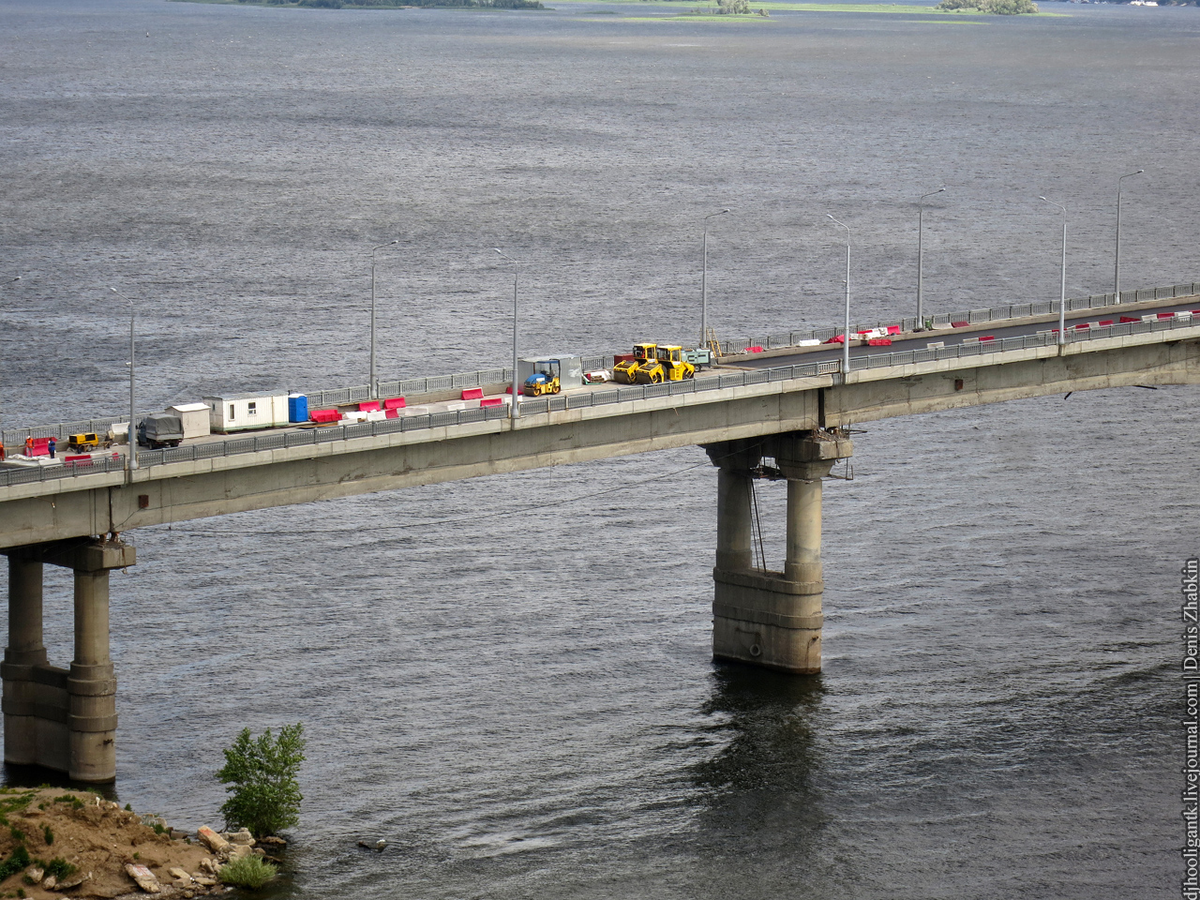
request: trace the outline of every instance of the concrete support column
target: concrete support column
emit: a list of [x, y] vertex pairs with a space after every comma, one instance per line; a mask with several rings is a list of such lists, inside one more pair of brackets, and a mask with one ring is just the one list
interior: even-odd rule
[[788, 580], [814, 585], [818, 593], [823, 589], [823, 577], [821, 555], [822, 501], [822, 480], [818, 477], [811, 479], [787, 479], [787, 545], [784, 575]]
[[38, 704], [39, 687], [35, 676], [35, 667], [46, 665], [47, 657], [43, 641], [43, 562], [13, 556], [9, 558], [9, 637], [0, 671], [3, 681], [4, 743], [4, 758], [7, 763], [29, 765], [38, 762], [39, 726], [35, 711]]
[[116, 679], [109, 649], [109, 571], [103, 568], [95, 571], [76, 571], [74, 575], [75, 650], [68, 680], [69, 708], [69, 774], [72, 779], [87, 782], [107, 782], [115, 779]]
[[746, 441], [742, 440], [707, 445], [705, 449], [714, 465], [719, 467], [718, 478], [716, 568], [724, 570], [749, 569], [753, 566], [752, 543], [752, 519], [751, 496], [753, 481], [751, 471], [761, 463], [761, 441]]
[[[109, 642], [109, 570], [135, 564], [135, 548], [119, 542], [88, 539], [27, 546], [8, 551], [10, 572], [10, 635], [2, 667], [6, 763], [37, 765], [67, 773], [73, 780], [96, 783], [115, 780], [116, 683]], [[42, 636], [42, 568], [45, 563], [66, 567], [74, 571], [74, 658], [68, 671], [48, 664]]]
[[751, 503], [752, 480], [749, 475], [722, 467], [718, 473], [717, 530], [716, 565], [717, 569], [749, 569], [753, 565]]
[[[822, 478], [827, 476], [836, 460], [852, 455], [852, 443], [842, 435], [820, 431], [769, 436], [754, 443], [754, 454], [730, 452], [735, 443], [706, 447], [712, 461], [721, 468], [718, 478], [718, 535], [717, 564], [714, 569], [713, 656], [799, 674], [819, 673], [821, 666], [822, 593], [821, 532]], [[750, 509], [751, 469], [758, 466], [762, 456], [773, 457], [788, 486], [786, 559], [783, 572], [754, 569], [751, 550]]]
[[43, 565], [40, 561], [15, 558], [9, 558], [9, 640], [5, 653], [5, 660], [19, 664], [31, 664], [46, 661], [46, 652], [43, 641]]

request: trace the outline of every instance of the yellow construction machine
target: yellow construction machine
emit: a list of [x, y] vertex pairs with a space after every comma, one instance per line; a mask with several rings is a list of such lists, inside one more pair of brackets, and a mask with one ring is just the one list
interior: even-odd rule
[[681, 346], [660, 345], [656, 347], [655, 358], [639, 366], [635, 374], [637, 383], [645, 384], [660, 383], [667, 381], [680, 381], [694, 377], [696, 369], [695, 365], [687, 359]]
[[616, 365], [613, 370], [613, 377], [616, 382], [627, 384], [633, 384], [639, 382], [638, 375], [639, 369], [644, 365], [654, 365], [656, 361], [656, 343], [640, 343], [633, 346], [633, 359], [624, 360]]

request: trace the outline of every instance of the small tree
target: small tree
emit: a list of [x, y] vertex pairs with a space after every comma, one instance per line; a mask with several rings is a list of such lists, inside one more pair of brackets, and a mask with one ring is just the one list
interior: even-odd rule
[[231, 795], [220, 809], [229, 828], [247, 827], [256, 838], [274, 834], [299, 823], [299, 810], [302, 798], [297, 779], [298, 770], [305, 757], [302, 723], [282, 727], [276, 740], [269, 729], [256, 739], [252, 738], [250, 730], [245, 728], [230, 747], [224, 750], [225, 764], [216, 774], [217, 780], [227, 784], [226, 791]]

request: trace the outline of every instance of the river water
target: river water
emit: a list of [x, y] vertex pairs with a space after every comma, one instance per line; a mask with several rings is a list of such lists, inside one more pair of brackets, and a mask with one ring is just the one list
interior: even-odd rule
[[[854, 481], [830, 481], [825, 494], [825, 672], [792, 679], [714, 663], [709, 655], [716, 474], [696, 448], [136, 531], [139, 565], [112, 578], [112, 646], [119, 679], [118, 798], [186, 829], [219, 822], [221, 749], [242, 729], [305, 723], [304, 803], [280, 897], [851, 898], [1178, 896], [1182, 749], [1178, 569], [1198, 548], [1196, 387], [1092, 392], [874, 423], [855, 436]], [[854, 319], [868, 324], [914, 314], [918, 196], [947, 186], [925, 206], [925, 305], [935, 311], [1058, 298], [1062, 213], [1039, 196], [1067, 206], [1067, 293], [1111, 291], [1117, 176], [1145, 169], [1122, 183], [1122, 287], [1200, 281], [1196, 106], [1200, 77], [1200, 10], [1043, 3], [1061, 17], [996, 19], [774, 10], [759, 22], [668, 21], [666, 6], [564, 3], [545, 13], [289, 10], [135, 0], [0, 0], [0, 274], [22, 279], [0, 287], [0, 421], [7, 427], [116, 413], [127, 406], [129, 306], [110, 287], [136, 302], [138, 406], [147, 412], [213, 392], [365, 383], [373, 246], [401, 240], [375, 254], [381, 379], [503, 366], [511, 351], [513, 267], [494, 247], [518, 261], [521, 353], [610, 352], [645, 338], [693, 343], [699, 337], [703, 226], [708, 218], [708, 322], [722, 334], [778, 332], [840, 322], [846, 234], [827, 214], [851, 228]], [[70, 581], [47, 572], [47, 643], [56, 664], [71, 659]], [[768, 562], [783, 561], [783, 487], [761, 487]], [[358, 838], [391, 842], [379, 855], [356, 847]]]

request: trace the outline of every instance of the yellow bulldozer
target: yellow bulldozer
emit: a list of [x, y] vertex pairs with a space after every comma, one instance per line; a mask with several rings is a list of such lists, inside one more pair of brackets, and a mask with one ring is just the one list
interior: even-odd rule
[[636, 382], [643, 384], [662, 383], [668, 381], [680, 381], [694, 377], [696, 369], [694, 364], [687, 360], [682, 346], [660, 345], [656, 347], [654, 359], [641, 364], [635, 374]]
[[618, 363], [613, 370], [613, 377], [616, 382], [627, 384], [634, 384], [638, 382], [637, 374], [641, 366], [645, 364], [653, 365], [656, 361], [656, 343], [640, 343], [633, 346], [633, 358]]

